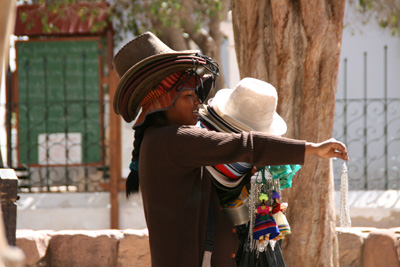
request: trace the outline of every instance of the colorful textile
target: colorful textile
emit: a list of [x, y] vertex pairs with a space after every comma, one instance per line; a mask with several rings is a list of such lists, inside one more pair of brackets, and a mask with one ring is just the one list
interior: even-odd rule
[[277, 225], [281, 235], [291, 234], [291, 230], [288, 222], [285, 215], [280, 211], [277, 213], [273, 214], [273, 217], [276, 222]]
[[227, 208], [235, 208], [241, 206], [249, 196], [249, 193], [246, 186], [244, 186], [239, 196], [233, 201], [226, 205]]
[[248, 172], [254, 166], [252, 165], [247, 163], [241, 162], [237, 162], [239, 163], [223, 164], [213, 166], [217, 171], [223, 174], [229, 178], [235, 180], [240, 178]]
[[279, 236], [280, 232], [275, 221], [272, 216], [269, 215], [270, 208], [267, 206], [261, 206], [257, 208], [257, 210], [258, 214], [257, 214], [254, 226], [253, 235], [253, 239], [257, 240], [262, 236], [270, 234], [269, 235], [269, 239], [273, 239], [278, 236]]
[[275, 220], [282, 235], [290, 234], [291, 232], [291, 230], [288, 222], [286, 217], [283, 212], [285, 209], [282, 207], [287, 207], [287, 203], [276, 203], [274, 206], [272, 211], [273, 217]]

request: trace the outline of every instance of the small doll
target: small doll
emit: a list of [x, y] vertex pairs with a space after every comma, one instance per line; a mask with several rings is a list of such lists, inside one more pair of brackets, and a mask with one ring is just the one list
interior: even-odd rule
[[289, 224], [283, 212], [285, 212], [288, 206], [289, 205], [285, 202], [286, 203], [281, 203], [281, 197], [280, 195], [277, 191], [273, 191], [272, 197], [274, 201], [272, 212], [273, 217], [277, 223], [280, 234], [279, 238], [284, 240], [284, 235], [290, 234], [291, 232]]
[[255, 210], [256, 216], [253, 233], [253, 240], [259, 240], [259, 243], [262, 243], [265, 239], [265, 241], [276, 238], [280, 233], [276, 223], [272, 216], [271, 212], [273, 207], [268, 206], [266, 202], [268, 198], [267, 194], [261, 193], [259, 199], [261, 202], [260, 206]]

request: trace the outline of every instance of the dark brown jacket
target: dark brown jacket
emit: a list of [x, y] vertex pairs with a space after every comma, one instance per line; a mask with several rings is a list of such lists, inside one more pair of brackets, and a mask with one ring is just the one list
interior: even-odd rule
[[139, 163], [139, 170], [141, 189], [146, 220], [149, 232], [152, 265], [156, 267], [162, 266], [177, 267], [189, 267], [201, 265], [204, 249], [206, 220], [210, 198], [214, 208], [215, 240], [212, 258], [212, 267], [222, 267], [237, 266], [234, 258], [238, 245], [238, 241], [232, 224], [226, 216], [221, 212], [216, 194], [211, 185], [210, 175], [203, 166], [237, 162], [247, 162], [258, 166], [290, 164], [304, 164], [305, 142], [279, 138], [259, 132], [246, 132], [238, 134], [230, 133], [220, 133], [198, 128], [194, 126], [167, 126], [169, 127], [149, 128], [145, 133], [141, 147]]

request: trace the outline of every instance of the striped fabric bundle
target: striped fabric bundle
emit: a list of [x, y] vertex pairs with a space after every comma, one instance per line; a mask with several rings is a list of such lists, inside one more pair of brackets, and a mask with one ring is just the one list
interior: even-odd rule
[[[238, 185], [242, 180], [247, 173], [252, 169], [253, 165], [248, 163], [242, 162], [236, 162], [238, 163], [222, 164], [211, 166], [206, 166], [207, 169], [218, 182], [224, 186], [229, 187], [234, 187]], [[210, 101], [208, 106], [204, 106], [204, 109], [199, 110], [200, 118], [199, 127], [219, 132], [234, 132], [238, 133], [240, 130], [233, 126], [227, 123], [223, 120], [213, 111]]]

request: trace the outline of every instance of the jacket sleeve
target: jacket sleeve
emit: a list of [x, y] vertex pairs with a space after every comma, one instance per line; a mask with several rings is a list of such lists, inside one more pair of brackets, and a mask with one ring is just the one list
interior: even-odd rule
[[175, 127], [165, 127], [163, 137], [164, 137], [163, 144], [171, 161], [184, 167], [189, 167], [210, 166], [220, 164], [239, 162], [245, 162], [253, 164], [257, 166], [295, 164], [304, 164], [305, 141], [297, 140], [275, 136], [260, 132], [225, 133], [210, 131], [192, 126], [177, 126]]

